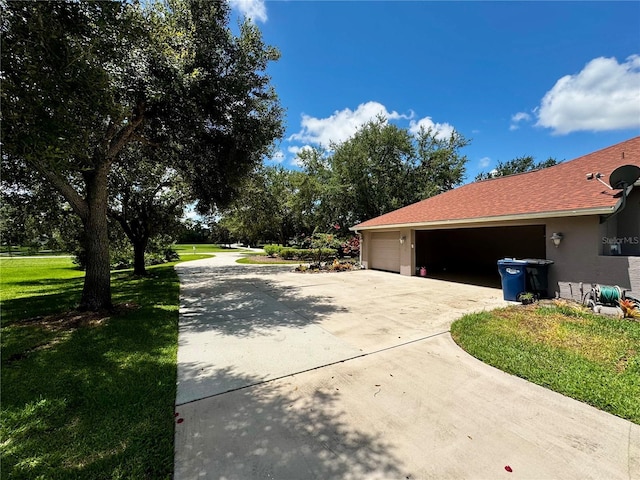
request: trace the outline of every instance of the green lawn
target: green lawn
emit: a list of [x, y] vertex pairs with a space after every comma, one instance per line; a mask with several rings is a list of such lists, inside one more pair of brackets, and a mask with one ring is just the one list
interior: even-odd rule
[[2, 394], [0, 438], [1, 479], [54, 479], [61, 478], [106, 479], [171, 478], [173, 467], [173, 446], [179, 282], [172, 263], [150, 267], [148, 278], [134, 278], [129, 270], [112, 274], [113, 301], [117, 304], [127, 304], [118, 315], [107, 318], [96, 316], [75, 317], [65, 314], [37, 319], [33, 317], [63, 312], [79, 301], [83, 275], [68, 259], [0, 259], [0, 280], [2, 308]]
[[463, 349], [481, 360], [502, 370], [594, 406], [605, 411], [640, 424], [640, 322], [595, 315], [576, 306], [559, 303], [547, 305], [517, 306], [469, 315], [453, 323], [451, 330], [452, 337]]
[[177, 253], [182, 256], [184, 255], [197, 254], [213, 253], [228, 252], [244, 252], [250, 250], [243, 249], [229, 248], [215, 244], [178, 244], [173, 246]]

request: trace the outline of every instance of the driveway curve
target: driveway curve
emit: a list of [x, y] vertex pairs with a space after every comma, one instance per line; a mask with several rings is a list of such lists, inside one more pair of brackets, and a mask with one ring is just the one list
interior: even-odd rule
[[176, 411], [175, 478], [258, 479], [343, 479], [500, 478], [577, 478], [640, 479], [640, 427], [576, 401], [487, 366], [456, 347], [448, 332], [450, 323], [464, 313], [503, 306], [501, 290], [366, 270], [327, 274], [294, 274], [291, 265], [241, 265], [234, 262], [240, 255], [225, 252], [213, 258], [178, 264], [181, 292]]

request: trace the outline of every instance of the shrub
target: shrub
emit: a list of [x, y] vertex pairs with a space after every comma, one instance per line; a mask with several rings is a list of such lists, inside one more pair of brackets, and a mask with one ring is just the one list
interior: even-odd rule
[[301, 248], [297, 249], [296, 248], [297, 254], [297, 258], [298, 258], [302, 260], [309, 260], [313, 258], [313, 251], [309, 249]]
[[265, 245], [264, 248], [265, 253], [270, 257], [273, 257], [279, 254], [283, 248], [279, 245], [271, 244], [269, 245]]
[[296, 258], [298, 254], [298, 249], [289, 247], [285, 247], [281, 248], [279, 253], [280, 257], [286, 260], [290, 260]]
[[354, 236], [344, 242], [341, 246], [339, 252], [341, 255], [353, 257], [358, 257], [360, 252], [360, 240], [359, 236]]
[[[335, 248], [321, 248], [320, 250], [320, 254], [323, 258], [328, 260], [332, 259], [336, 257], [339, 251]], [[317, 255], [319, 251], [315, 250], [317, 251], [312, 252]]]
[[110, 245], [110, 268], [113, 270], [118, 270], [130, 268], [133, 266], [133, 247], [126, 242], [118, 242], [120, 243]]
[[335, 235], [327, 233], [318, 233], [317, 228], [312, 235], [311, 240], [311, 245], [310, 245], [314, 252], [314, 259], [315, 263], [320, 264], [328, 259], [335, 257], [338, 247], [340, 247], [341, 243]]
[[320, 249], [291, 249], [294, 253], [294, 257], [291, 257], [296, 259], [312, 261], [317, 260], [318, 256], [320, 255], [322, 259], [327, 259], [327, 260], [335, 258], [337, 254], [337, 250], [333, 248], [322, 248]]

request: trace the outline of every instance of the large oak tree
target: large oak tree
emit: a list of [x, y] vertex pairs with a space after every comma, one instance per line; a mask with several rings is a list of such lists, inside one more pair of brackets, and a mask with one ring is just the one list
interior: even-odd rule
[[350, 139], [332, 146], [332, 152], [319, 149], [305, 149], [299, 153], [299, 160], [304, 170], [315, 182], [317, 199], [314, 203], [315, 222], [320, 228], [327, 229], [337, 223], [344, 229], [361, 222], [453, 188], [461, 183], [464, 177], [467, 158], [459, 152], [470, 142], [456, 131], [444, 137], [435, 131], [422, 129], [415, 134], [390, 123], [382, 116], [365, 123]]
[[[265, 70], [270, 61], [278, 60], [278, 51], [264, 44], [258, 28], [248, 21], [239, 25], [239, 34], [234, 34], [228, 25], [230, 14], [227, 3], [204, 0], [171, 0], [142, 2], [8, 2], [3, 4], [2, 37], [2, 119], [3, 171], [29, 172], [28, 177], [54, 185], [82, 221], [86, 240], [87, 269], [80, 307], [92, 310], [111, 307], [107, 214], [109, 199], [108, 185], [115, 168], [126, 169], [137, 158], [123, 154], [131, 144], [162, 149], [161, 160], [171, 166], [187, 183], [200, 212], [229, 202], [246, 174], [256, 166], [282, 132], [282, 111]], [[28, 178], [17, 178], [28, 187]]]

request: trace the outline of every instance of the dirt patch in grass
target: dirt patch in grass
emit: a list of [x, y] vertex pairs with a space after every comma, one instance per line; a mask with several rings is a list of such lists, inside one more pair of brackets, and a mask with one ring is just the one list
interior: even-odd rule
[[112, 310], [92, 311], [86, 311], [72, 310], [60, 313], [44, 316], [40, 316], [24, 319], [16, 322], [13, 324], [17, 326], [26, 325], [40, 327], [47, 330], [56, 332], [70, 330], [88, 326], [97, 326], [114, 316], [123, 315], [139, 308], [139, 305], [132, 303], [115, 304]]
[[14, 322], [12, 326], [19, 327], [28, 327], [38, 329], [55, 334], [55, 336], [46, 341], [40, 343], [20, 352], [9, 356], [7, 359], [8, 364], [21, 360], [34, 353], [54, 346], [62, 341], [66, 336], [66, 334], [74, 330], [85, 327], [96, 327], [101, 325], [112, 317], [124, 315], [141, 307], [134, 303], [123, 303], [115, 305], [112, 310], [92, 311], [86, 311], [72, 310], [50, 315], [33, 317]]
[[625, 371], [626, 361], [620, 361], [619, 352], [624, 349], [625, 338], [613, 334], [594, 331], [588, 327], [594, 322], [596, 317], [578, 305], [572, 305], [561, 303], [547, 303], [513, 307], [509, 309], [495, 311], [494, 315], [499, 321], [495, 328], [502, 333], [525, 339], [529, 341], [575, 352], [591, 360], [615, 366], [618, 371]]

